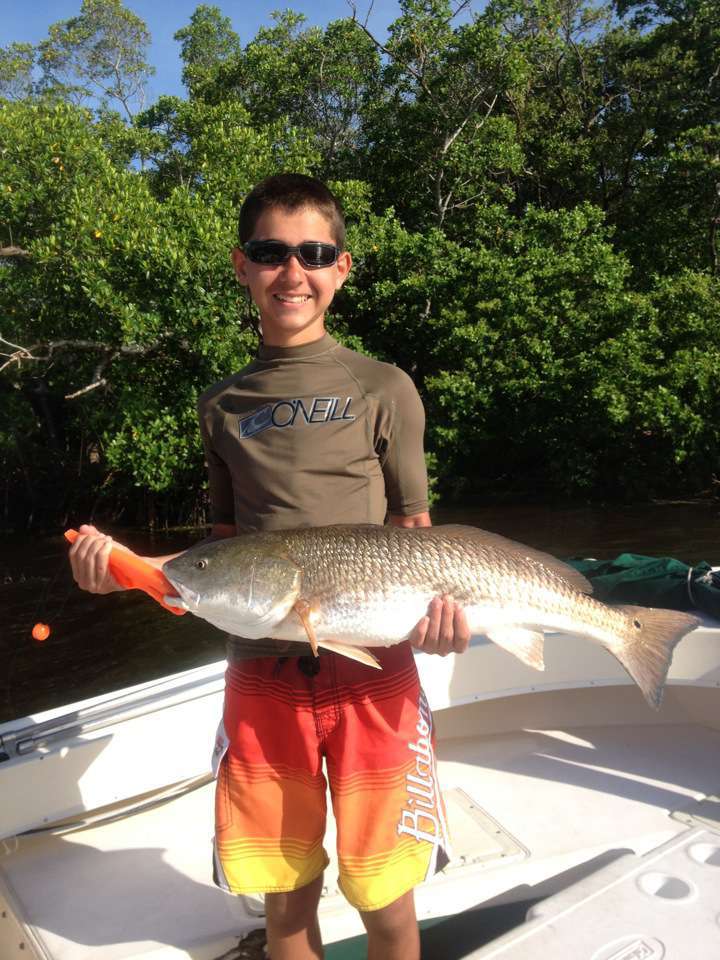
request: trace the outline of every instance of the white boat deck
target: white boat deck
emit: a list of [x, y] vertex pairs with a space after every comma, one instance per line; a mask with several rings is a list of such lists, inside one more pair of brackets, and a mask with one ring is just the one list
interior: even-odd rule
[[[693, 724], [640, 726], [581, 727], [570, 730], [537, 730], [453, 740], [443, 743], [439, 774], [447, 798], [457, 857], [447, 871], [417, 892], [419, 917], [435, 916], [470, 908], [499, 895], [525, 899], [553, 889], [542, 882], [608, 851], [644, 854], [688, 829], [670, 814], [720, 790], [720, 731]], [[113, 822], [60, 836], [42, 834], [6, 841], [0, 867], [6, 898], [24, 923], [39, 956], [58, 960], [106, 960], [183, 957], [206, 960], [223, 956], [254, 923], [243, 900], [218, 891], [211, 882], [212, 785], [206, 785], [166, 804]], [[327, 942], [360, 933], [358, 919], [335, 892], [332, 868], [322, 909], [322, 928]], [[480, 817], [475, 821], [461, 802], [466, 796], [498, 823]], [[29, 952], [3, 953], [3, 960]]]
[[[484, 904], [552, 898], [585, 872], [590, 882], [621, 857], [647, 855], [698, 827], [697, 804], [720, 794], [720, 648], [715, 630], [698, 635], [701, 652], [693, 679], [686, 657], [678, 683], [668, 686], [662, 712], [649, 711], [634, 685], [615, 686], [604, 674], [576, 689], [563, 677], [547, 676], [544, 692], [491, 695], [478, 689], [499, 652], [479, 647], [464, 662], [476, 676], [473, 694], [467, 670], [448, 672], [453, 663], [426, 657], [424, 684], [437, 713], [439, 777], [448, 806], [455, 858], [442, 874], [416, 891], [419, 918], [441, 917]], [[1, 729], [1, 735], [25, 737], [37, 729], [37, 743], [0, 765], [0, 793], [3, 797], [0, 849], [0, 953], [1, 960], [170, 960], [231, 960], [241, 935], [262, 924], [261, 903], [225, 894], [213, 886], [211, 877], [212, 783], [153, 806], [152, 790], [205, 772], [204, 761], [219, 708], [222, 687], [220, 671], [206, 668], [181, 696], [175, 683], [139, 688], [123, 698], [115, 725], [92, 727], [104, 702], [76, 706], [71, 717], [86, 724], [82, 730], [69, 728], [64, 738], [47, 733], [54, 718], [42, 717], [33, 729], [20, 723]], [[325, 943], [337, 942], [362, 932], [358, 917], [337, 892], [333, 867], [329, 868], [320, 912]], [[84, 811], [102, 818], [96, 824], [64, 833], [30, 831]], [[716, 916], [720, 916], [720, 887], [713, 842], [706, 839], [704, 864]], [[143, 811], [103, 821], [112, 806], [147, 792]], [[513, 958], [586, 955], [553, 951], [547, 943], [526, 953], [508, 941], [502, 948]], [[172, 729], [181, 749], [173, 764], [152, 746]], [[704, 956], [720, 955], [720, 925], [715, 923], [716, 941]], [[709, 667], [711, 642], [716, 643], [715, 664]], [[491, 949], [479, 938], [478, 957]], [[543, 925], [539, 914], [529, 928]]]
[[[533, 906], [528, 913], [528, 920], [485, 946], [465, 955], [470, 960], [531, 960], [540, 956], [563, 957], [587, 957], [593, 960], [661, 960], [665, 957], [686, 960], [717, 957], [720, 953], [720, 884], [720, 832], [698, 827], [684, 831], [642, 857], [625, 855], [606, 865], [590, 876]], [[715, 815], [720, 807], [717, 800]]]

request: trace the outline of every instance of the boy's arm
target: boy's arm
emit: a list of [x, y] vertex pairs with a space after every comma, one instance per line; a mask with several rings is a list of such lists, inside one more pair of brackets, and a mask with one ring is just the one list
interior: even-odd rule
[[391, 524], [398, 527], [410, 528], [419, 527], [428, 527], [432, 525], [430, 514], [428, 511], [410, 516], [398, 515], [389, 514], [389, 519]]
[[[400, 527], [431, 526], [431, 519], [428, 511], [427, 482], [423, 444], [425, 418], [422, 403], [410, 378], [397, 372], [395, 377], [393, 402], [388, 406], [392, 411], [386, 435], [387, 446], [382, 463], [391, 523]], [[462, 607], [456, 606], [452, 597], [437, 597], [430, 604], [427, 615], [421, 619], [409, 636], [411, 645], [428, 653], [435, 653], [444, 656], [451, 652], [461, 653], [467, 649], [471, 635]]]
[[[420, 620], [409, 636], [411, 645], [428, 653], [434, 653], [444, 656], [451, 652], [462, 653], [467, 649], [471, 636], [463, 608], [455, 604], [452, 597], [435, 597], [429, 606], [427, 615]], [[406, 528], [432, 526], [429, 511], [411, 516], [390, 515], [390, 524]]]

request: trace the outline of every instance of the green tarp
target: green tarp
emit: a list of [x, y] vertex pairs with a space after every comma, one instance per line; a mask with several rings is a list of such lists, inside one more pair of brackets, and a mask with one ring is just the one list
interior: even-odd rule
[[624, 553], [612, 560], [598, 560], [579, 558], [570, 558], [565, 561], [585, 575], [593, 585], [594, 597], [604, 602], [616, 604], [632, 604], [680, 610], [698, 610], [720, 620], [720, 570], [713, 571], [709, 563], [704, 562], [691, 566], [676, 559], [664, 557], [659, 558], [628, 553]]

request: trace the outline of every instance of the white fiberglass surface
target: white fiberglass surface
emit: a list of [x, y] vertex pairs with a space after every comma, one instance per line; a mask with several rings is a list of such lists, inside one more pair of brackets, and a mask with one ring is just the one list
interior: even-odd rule
[[19, 839], [16, 845], [6, 841], [4, 856], [0, 857], [0, 875], [21, 907], [24, 921], [33, 926], [52, 960], [128, 960], [161, 945], [189, 951], [193, 945], [228, 935], [238, 937], [250, 919], [244, 914], [241, 901], [215, 888], [211, 878], [212, 786], [207, 786], [154, 810], [102, 826], [63, 836], [41, 835]]
[[[454, 859], [446, 871], [415, 891], [419, 918], [455, 913], [500, 896], [507, 901], [532, 899], [535, 887], [543, 897], [562, 887], [564, 875], [600, 858], [620, 856], [623, 851], [643, 854], [684, 830], [686, 825], [671, 818], [668, 813], [718, 789], [720, 782], [720, 733], [695, 724], [593, 726], [554, 730], [532, 729], [438, 742], [438, 780], [446, 798], [458, 791], [497, 825], [499, 835], [512, 839], [493, 855], [477, 856], [478, 836], [454, 815], [453, 804], [447, 804]], [[361, 932], [357, 921], [340, 910], [342, 901], [339, 893], [328, 901], [320, 920], [327, 935], [337, 939]], [[328, 872], [329, 888], [333, 890], [332, 866]]]
[[655, 835], [677, 831], [667, 814], [717, 790], [720, 780], [720, 733], [694, 724], [660, 725], [579, 727], [569, 731], [537, 730], [443, 743], [439, 752], [443, 768], [443, 790], [459, 784], [512, 834], [531, 849], [533, 857], [554, 855], [584, 847], [655, 843]]
[[[453, 866], [417, 893], [419, 916], [441, 915], [457, 911], [516, 888], [540, 882], [606, 850], [631, 849], [641, 854], [684, 828], [667, 814], [719, 788], [720, 732], [691, 725], [597, 726], [558, 730], [535, 729], [439, 742], [439, 781], [444, 791], [462, 791], [518, 842], [528, 855]], [[37, 836], [6, 847], [0, 862], [0, 871], [20, 902], [25, 920], [36, 927], [54, 960], [117, 960], [140, 955], [153, 944], [165, 944], [181, 950], [249, 924], [239, 900], [214, 889], [211, 878], [212, 787], [206, 787], [152, 811], [63, 837]], [[325, 936], [338, 940], [356, 930], [356, 918], [339, 897], [330, 896], [323, 907]], [[463, 856], [462, 835], [454, 846], [456, 858]]]

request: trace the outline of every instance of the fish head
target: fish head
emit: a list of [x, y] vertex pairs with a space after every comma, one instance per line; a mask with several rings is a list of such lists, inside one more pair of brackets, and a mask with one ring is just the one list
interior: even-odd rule
[[299, 595], [301, 579], [300, 568], [274, 548], [253, 542], [251, 538], [238, 537], [198, 545], [164, 564], [163, 573], [179, 595], [178, 605], [224, 630], [251, 639], [258, 639], [272, 635], [272, 628], [286, 617]]

